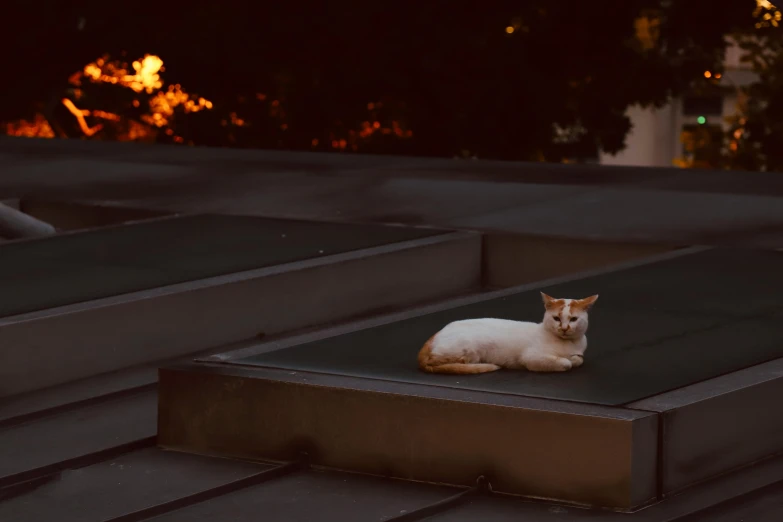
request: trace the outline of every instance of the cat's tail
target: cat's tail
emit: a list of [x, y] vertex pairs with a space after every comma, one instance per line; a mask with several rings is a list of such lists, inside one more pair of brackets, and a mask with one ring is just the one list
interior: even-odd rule
[[425, 371], [431, 371], [427, 368], [431, 368], [432, 352], [432, 345], [435, 335], [432, 335], [424, 344], [420, 350], [418, 354], [418, 362], [419, 368]]
[[477, 363], [469, 363], [453, 362], [433, 357], [432, 350], [433, 336], [425, 343], [419, 352], [418, 357], [419, 368], [424, 371], [430, 373], [457, 374], [477, 374], [495, 371], [501, 368], [495, 364]]
[[455, 374], [478, 374], [491, 372], [499, 370], [500, 366], [494, 364], [484, 363], [444, 363], [446, 364], [435, 365], [431, 365], [423, 368], [423, 370], [432, 373]]

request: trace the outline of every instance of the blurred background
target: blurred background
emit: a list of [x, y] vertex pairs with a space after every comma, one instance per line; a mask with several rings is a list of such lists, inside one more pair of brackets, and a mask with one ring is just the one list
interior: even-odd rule
[[27, 137], [150, 142], [224, 147], [511, 160], [750, 170], [783, 170], [783, 22], [779, 8], [769, 0], [576, 0], [496, 1], [464, 4], [443, 1], [223, 2], [206, 1], [168, 2], [5, 0], [6, 14], [0, 21], [7, 44], [2, 49], [3, 91], [0, 100], [0, 128], [4, 134]]

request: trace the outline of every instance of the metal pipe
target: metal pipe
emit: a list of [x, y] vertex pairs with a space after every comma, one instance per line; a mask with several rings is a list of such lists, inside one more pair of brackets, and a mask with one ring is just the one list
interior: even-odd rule
[[0, 237], [8, 239], [15, 239], [37, 237], [43, 237], [56, 234], [56, 228], [50, 224], [40, 220], [2, 203], [0, 203]]

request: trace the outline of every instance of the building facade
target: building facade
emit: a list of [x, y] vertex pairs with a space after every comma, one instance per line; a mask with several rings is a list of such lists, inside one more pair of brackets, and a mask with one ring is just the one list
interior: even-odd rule
[[743, 51], [735, 44], [731, 44], [727, 50], [722, 73], [705, 72], [705, 79], [717, 84], [719, 88], [674, 99], [665, 107], [657, 109], [633, 106], [627, 111], [632, 123], [632, 128], [626, 140], [626, 148], [615, 155], [603, 153], [599, 154], [599, 163], [605, 165], [672, 166], [688, 159], [689, 153], [683, 139], [683, 133], [700, 127], [713, 137], [713, 143], [719, 143], [729, 126], [727, 118], [737, 113], [739, 88], [755, 81], [756, 75], [750, 69], [749, 65], [741, 61]]

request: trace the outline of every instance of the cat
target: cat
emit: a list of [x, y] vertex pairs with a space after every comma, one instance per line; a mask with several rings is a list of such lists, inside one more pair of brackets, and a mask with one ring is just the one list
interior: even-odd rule
[[526, 322], [491, 318], [468, 319], [450, 323], [430, 338], [419, 351], [418, 360], [420, 369], [430, 373], [461, 374], [475, 374], [491, 372], [501, 369], [524, 369], [537, 372], [563, 372], [582, 366], [587, 345], [588, 312], [597, 300], [598, 295], [580, 299], [558, 299], [541, 292], [545, 308], [545, 314], [541, 323]]

